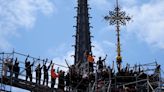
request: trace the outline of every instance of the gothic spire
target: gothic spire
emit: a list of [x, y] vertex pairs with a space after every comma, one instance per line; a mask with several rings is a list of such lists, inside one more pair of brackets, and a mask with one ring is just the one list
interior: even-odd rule
[[74, 64], [77, 64], [79, 62], [85, 62], [84, 59], [84, 52], [86, 51], [90, 53], [92, 53], [91, 47], [91, 43], [90, 28], [89, 17], [88, 8], [89, 10], [88, 5], [88, 0], [78, 0], [78, 7], [76, 7], [77, 9], [77, 13], [76, 20], [77, 18], [77, 23], [75, 27], [76, 27], [76, 32], [75, 39], [76, 37], [75, 48], [75, 60]]

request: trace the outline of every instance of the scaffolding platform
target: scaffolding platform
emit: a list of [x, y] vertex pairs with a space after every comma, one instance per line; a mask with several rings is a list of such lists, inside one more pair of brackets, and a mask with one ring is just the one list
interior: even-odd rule
[[[10, 85], [10, 86], [23, 89], [33, 92], [56, 92], [56, 89], [55, 88], [53, 89], [47, 86], [41, 85], [39, 85], [35, 83], [20, 79], [14, 79], [13, 77], [12, 84], [9, 83], [11, 82], [9, 78], [2, 77], [4, 78], [1, 80], [3, 80], [2, 83], [6, 85]], [[5, 90], [4, 90], [5, 92], [7, 91]], [[1, 91], [3, 91], [2, 89]]]

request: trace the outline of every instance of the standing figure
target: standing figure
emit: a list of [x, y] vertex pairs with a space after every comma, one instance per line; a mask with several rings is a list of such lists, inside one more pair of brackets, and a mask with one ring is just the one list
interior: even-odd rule
[[60, 76], [59, 75], [55, 73], [55, 69], [52, 67], [55, 65], [52, 65], [51, 70], [51, 88], [54, 88], [54, 86], [56, 82], [56, 78]]
[[31, 65], [30, 62], [31, 61], [27, 61], [29, 56], [27, 56], [27, 58], [25, 60], [25, 64], [26, 76], [26, 82], [28, 78], [30, 78], [30, 82], [32, 82], [32, 72], [31, 68], [34, 64], [35, 60]]
[[86, 55], [87, 59], [87, 60], [89, 63], [89, 71], [92, 72], [93, 72], [93, 68], [94, 58], [91, 53], [88, 55]]
[[43, 86], [46, 80], [46, 86], [48, 86], [48, 78], [49, 80], [48, 76], [48, 72], [51, 65], [52, 63], [52, 59], [51, 62], [47, 68], [46, 64], [48, 60], [47, 58], [46, 61], [43, 66], [44, 75], [43, 84]]
[[68, 72], [65, 77], [66, 85], [66, 92], [70, 92], [70, 73]]
[[43, 66], [41, 68], [40, 65], [39, 63], [35, 70], [36, 74], [36, 84], [39, 84], [40, 86], [41, 78], [41, 70]]
[[10, 76], [11, 77], [12, 77], [13, 71], [13, 58], [9, 58], [8, 60], [7, 58], [7, 65], [9, 70]]
[[58, 88], [62, 91], [60, 92], [64, 92], [65, 82], [64, 84], [65, 80], [65, 75], [64, 77], [65, 72], [61, 70], [60, 69], [59, 75], [59, 79]]
[[16, 57], [15, 63], [13, 67], [13, 72], [15, 76], [16, 79], [18, 79], [19, 72], [20, 70], [19, 63]]
[[102, 71], [103, 69], [103, 62], [106, 60], [107, 56], [106, 54], [106, 57], [103, 59], [102, 60], [100, 56], [98, 62], [97, 60], [98, 70]]
[[3, 77], [7, 77], [8, 64], [8, 60], [6, 58], [3, 62]]

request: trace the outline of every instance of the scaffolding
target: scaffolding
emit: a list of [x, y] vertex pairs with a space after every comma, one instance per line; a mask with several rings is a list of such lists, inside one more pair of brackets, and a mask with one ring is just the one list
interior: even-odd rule
[[[125, 71], [123, 74], [119, 75], [117, 74], [118, 72], [114, 75], [113, 76], [109, 76], [109, 79], [106, 81], [102, 80], [98, 82], [95, 82], [98, 84], [93, 86], [96, 86], [94, 87], [93, 87], [91, 92], [162, 92], [164, 91], [163, 88], [163, 79], [162, 81], [160, 72], [157, 72], [156, 69], [157, 65], [158, 67], [157, 62], [152, 62], [154, 63], [140, 65], [138, 66], [147, 67], [145, 69], [141, 71], [142, 72], [137, 71], [131, 75], [126, 75]], [[153, 67], [152, 68], [148, 68], [149, 67]], [[96, 87], [97, 85], [99, 87]]]
[[[128, 65], [127, 67], [120, 69], [123, 71], [117, 72], [112, 72], [110, 68], [104, 67], [104, 72], [106, 72], [107, 76], [102, 74], [99, 74], [99, 69], [98, 71], [96, 67], [94, 73], [94, 77], [93, 81], [90, 77], [89, 80], [90, 82], [87, 84], [85, 85], [89, 85], [84, 89], [86, 89], [85, 92], [164, 92], [164, 83], [162, 78], [161, 77], [162, 69], [161, 71], [160, 66], [156, 61], [151, 63], [145, 64], [133, 65], [135, 66], [131, 67]], [[84, 83], [82, 78], [77, 85], [75, 90], [78, 92], [82, 92], [85, 90], [81, 90], [78, 86]], [[105, 79], [99, 76], [106, 76]], [[89, 74], [88, 76], [90, 76]], [[80, 90], [82, 91], [79, 91]]]
[[[39, 85], [35, 82], [36, 80], [35, 72], [35, 68], [37, 67], [36, 65], [40, 63], [40, 65], [41, 63], [42, 65], [45, 60], [44, 59], [36, 58], [28, 55], [22, 54], [14, 51], [10, 53], [3, 53], [5, 52], [0, 53], [0, 91], [3, 92], [10, 92], [12, 91], [12, 87], [15, 87], [27, 90], [34, 92], [51, 92], [56, 90], [56, 88], [50, 88], [51, 82], [51, 80], [48, 81], [48, 86], [43, 85]], [[28, 56], [30, 62], [35, 61], [35, 63], [32, 67], [32, 81], [25, 80], [26, 78], [25, 67], [25, 63], [24, 61], [27, 56]], [[19, 76], [20, 77], [16, 78], [14, 76], [15, 72], [13, 71], [14, 59], [15, 61], [17, 57], [18, 59], [20, 69]], [[62, 65], [54, 63], [53, 64], [59, 67], [68, 68], [67, 66]], [[43, 78], [41, 78], [41, 83], [43, 83]], [[48, 64], [51, 62], [47, 61]], [[57, 82], [55, 86], [59, 85], [57, 84]], [[44, 75], [43, 73], [40, 75]], [[50, 73], [48, 76], [50, 77]], [[8, 66], [11, 65], [11, 67]], [[50, 72], [49, 70], [48, 72]]]
[[[103, 70], [101, 74], [97, 67], [97, 64], [94, 64], [94, 72], [92, 73], [88, 72], [90, 71], [84, 70], [79, 70], [81, 71], [87, 71], [87, 75], [90, 77], [92, 74], [93, 79], [89, 80], [89, 82], [85, 82], [86, 80], [82, 78], [78, 81], [74, 82], [76, 86], [69, 85], [70, 89], [70, 90], [66, 92], [80, 92], [84, 91], [81, 87], [85, 84], [85, 91], [86, 92], [164, 92], [164, 82], [162, 78], [161, 77], [161, 73], [164, 72], [160, 69], [160, 65], [155, 61], [155, 62], [147, 64], [143, 64], [135, 65], [132, 67], [129, 66], [131, 65], [127, 65], [124, 69], [123, 67], [121, 72], [117, 72], [109, 67], [105, 67], [106, 65], [104, 66]], [[16, 87], [34, 92], [46, 92], [44, 91], [50, 92], [54, 91], [55, 92], [60, 92], [57, 86], [58, 85], [56, 82], [56, 87], [52, 89], [49, 87], [51, 83], [51, 79], [50, 81], [49, 79], [48, 86], [43, 85], [39, 85], [35, 83], [36, 80], [35, 75], [34, 68], [36, 68], [36, 64], [41, 63], [45, 60], [38, 58], [37, 58], [30, 56], [29, 57], [31, 62], [32, 61], [36, 61], [32, 69], [33, 78], [32, 76], [32, 82], [28, 81], [25, 80], [25, 69], [23, 60], [29, 55], [21, 54], [14, 51], [10, 53], [0, 53], [0, 84], [0, 90], [3, 92], [10, 92], [12, 91], [12, 87]], [[7, 73], [5, 77], [4, 66], [6, 60], [10, 60], [13, 61], [17, 58], [19, 59], [20, 67], [19, 77], [17, 80], [13, 75], [13, 71], [8, 70], [7, 68]], [[69, 67], [58, 64], [54, 64], [60, 67], [68, 68]], [[87, 66], [88, 68], [87, 61], [85, 65], [85, 66], [79, 69], [85, 69], [84, 67]], [[43, 82], [43, 78], [41, 78], [41, 83]], [[84, 73], [80, 73], [80, 75], [84, 75]], [[74, 80], [70, 78], [71, 82], [72, 81]], [[78, 69], [72, 69], [74, 70], [78, 70]], [[74, 67], [77, 68], [79, 67]], [[77, 75], [72, 75], [75, 76]]]

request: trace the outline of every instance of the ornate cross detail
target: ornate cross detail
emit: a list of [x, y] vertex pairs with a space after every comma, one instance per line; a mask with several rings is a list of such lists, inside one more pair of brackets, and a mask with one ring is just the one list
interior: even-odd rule
[[127, 24], [125, 23], [129, 21], [132, 19], [128, 16], [127, 16], [125, 11], [121, 11], [121, 10], [118, 5], [118, 0], [116, 0], [116, 5], [117, 5], [115, 9], [113, 10], [115, 11], [109, 11], [109, 15], [108, 15], [103, 18], [107, 21], [109, 21], [109, 24], [112, 25], [116, 25], [117, 39], [117, 55], [116, 59], [118, 70], [120, 71], [122, 59], [121, 55], [121, 51], [120, 36], [120, 25], [124, 25], [123, 26]]

